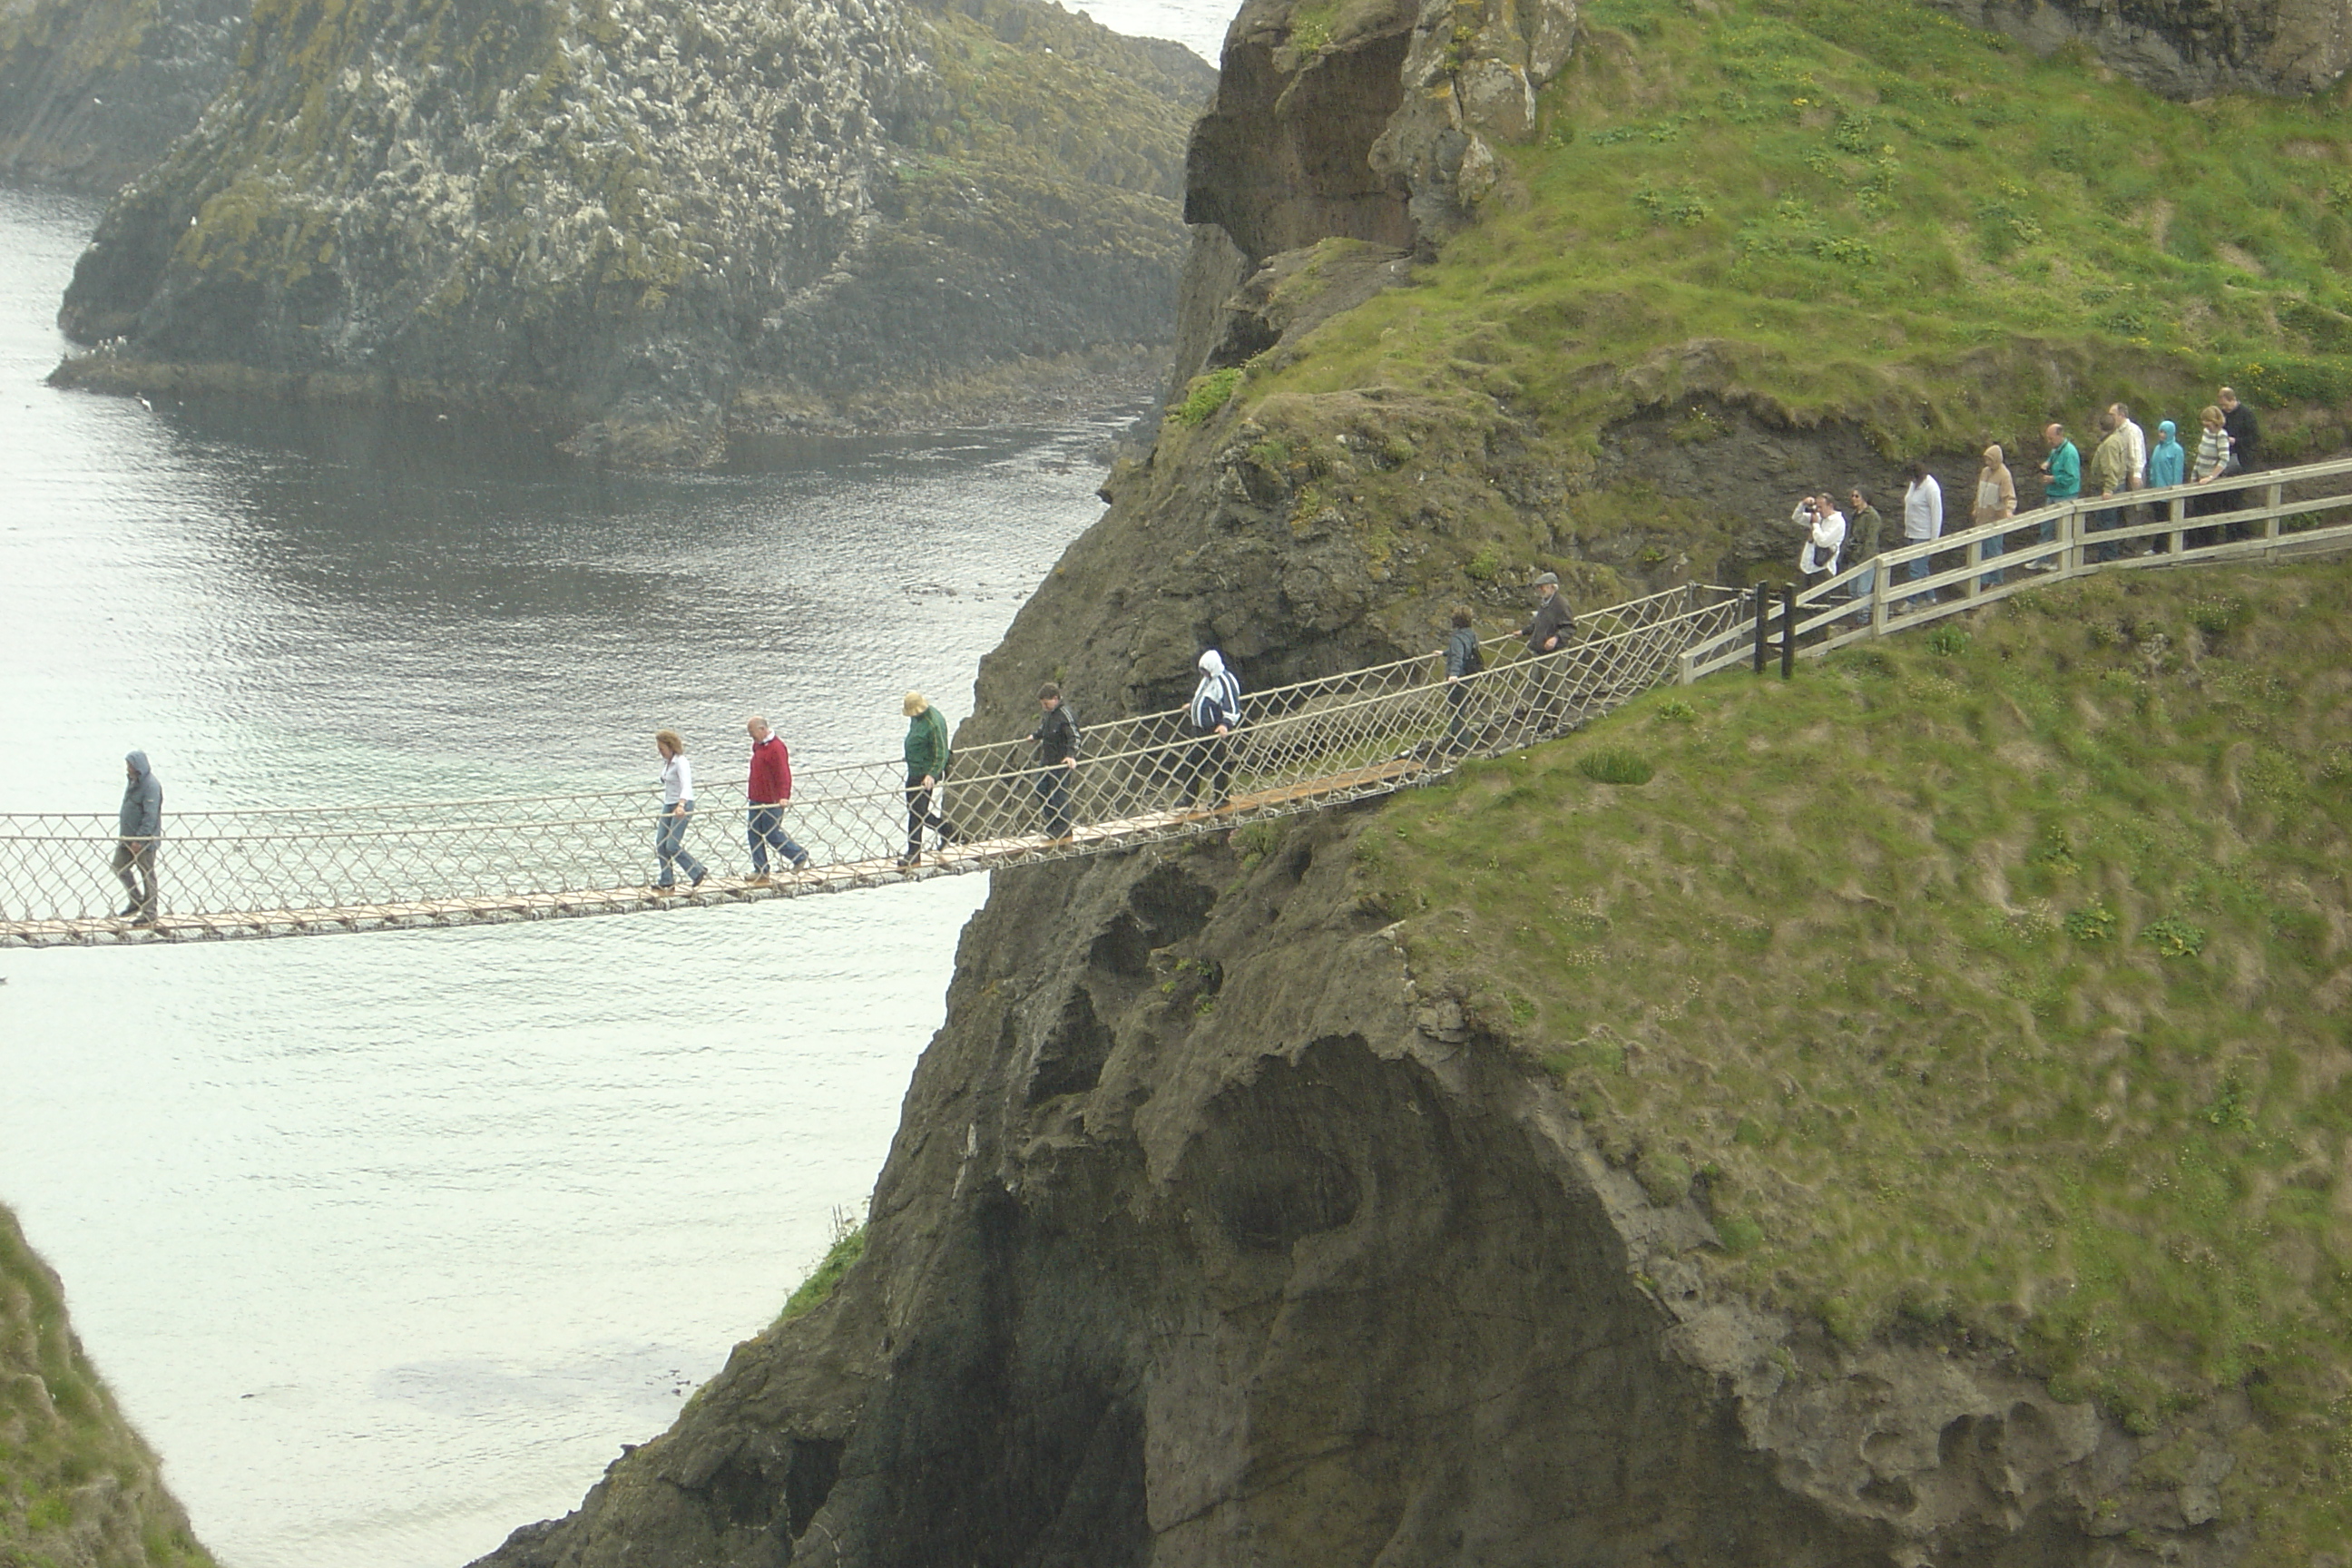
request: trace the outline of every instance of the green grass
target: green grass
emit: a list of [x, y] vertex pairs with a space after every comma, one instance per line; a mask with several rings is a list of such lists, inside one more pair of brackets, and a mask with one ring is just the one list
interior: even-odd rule
[[[9, 1211], [0, 1206], [0, 1563], [93, 1562], [100, 1568], [208, 1568], [213, 1561], [176, 1518], [140, 1518], [141, 1510], [164, 1510], [154, 1459], [132, 1431], [74, 1339], [56, 1278], [30, 1249]], [[91, 1507], [107, 1525], [94, 1559], [65, 1534], [75, 1522], [75, 1491], [108, 1477], [114, 1482]], [[121, 1548], [135, 1534], [139, 1547], [128, 1555]]]
[[[1479, 1024], [1549, 1066], [1601, 1148], [1664, 1200], [1696, 1188], [1717, 1219], [1724, 1282], [1851, 1340], [1903, 1329], [2007, 1348], [2066, 1396], [2094, 1396], [2134, 1431], [2154, 1432], [2225, 1391], [2244, 1390], [2255, 1410], [2224, 1499], [2284, 1563], [2352, 1531], [2352, 566], [2111, 578], [2051, 589], [1977, 616], [1959, 638], [1903, 637], [1803, 668], [1793, 683], [1735, 674], [1643, 700], [1568, 742], [1466, 769], [1458, 783], [1398, 798], [1368, 831], [1359, 872], [1398, 916], [1423, 982], [1458, 992]], [[1587, 761], [1628, 750], [1657, 768], [1638, 791], [1592, 782]]]
[[[1537, 141], [1498, 150], [1507, 172], [1473, 224], [1414, 277], [1256, 364], [1232, 405], [1315, 476], [1343, 468], [1364, 518], [1410, 518], [1434, 499], [1456, 514], [1434, 559], [1453, 574], [1498, 541], [1506, 560], [1574, 557], [1633, 531], [1708, 561], [1730, 522], [1631, 478], [1593, 479], [1601, 429], [1635, 411], [1685, 409], [1675, 439], [1703, 447], [1726, 433], [1707, 400], [1745, 406], [1799, 432], [1827, 420], [1857, 426], [1885, 458], [1976, 450], [1990, 439], [2032, 454], [2049, 417], [2076, 426], [2116, 397], [2187, 426], [2224, 380], [2263, 409], [2275, 458], [2339, 448], [2352, 391], [2352, 114], [2344, 97], [2172, 103], [2065, 57], [2050, 60], [1904, 0], [1592, 0], [1579, 56], [1542, 97]], [[1480, 474], [1497, 447], [1560, 479], [1556, 498], [1505, 506], [1475, 483], [1440, 491], [1449, 473]], [[1391, 435], [1406, 437], [1402, 458], [1365, 458]]]
[[866, 1228], [863, 1224], [838, 1228], [839, 1233], [824, 1258], [788, 1299], [776, 1321], [788, 1322], [815, 1309], [828, 1299], [847, 1271], [864, 1254], [866, 1242]]

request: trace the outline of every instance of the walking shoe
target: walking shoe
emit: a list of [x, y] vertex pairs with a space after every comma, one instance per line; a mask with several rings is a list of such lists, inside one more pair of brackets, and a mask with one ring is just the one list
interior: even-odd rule
[[690, 888], [698, 889], [706, 879], [708, 875], [707, 870], [695, 873], [690, 879]]
[[793, 868], [797, 871], [810, 869], [812, 863], [812, 856], [804, 850], [794, 858], [792, 863]]
[[125, 906], [119, 913], [118, 918], [126, 918], [137, 915], [142, 912], [142, 906], [134, 901]]
[[910, 852], [898, 858], [896, 863], [900, 869], [909, 869], [919, 866], [920, 859], [919, 853]]
[[772, 885], [772, 879], [766, 871], [759, 871], [746, 880], [745, 887], [765, 887]]
[[135, 927], [152, 928], [156, 923], [156, 916], [152, 912], [141, 910], [131, 923]]

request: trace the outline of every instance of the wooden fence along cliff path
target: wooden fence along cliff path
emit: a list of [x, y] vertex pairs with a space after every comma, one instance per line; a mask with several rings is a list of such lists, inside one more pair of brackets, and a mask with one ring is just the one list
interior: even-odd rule
[[[905, 866], [907, 796], [897, 760], [800, 771], [782, 826], [811, 855], [806, 868], [775, 868], [772, 882], [727, 872], [667, 894], [650, 888], [657, 802], [646, 789], [393, 805], [169, 813], [156, 855], [162, 898], [152, 925], [113, 912], [123, 892], [110, 868], [119, 841], [112, 814], [0, 815], [0, 946], [141, 943], [499, 923], [795, 897], [1131, 848], [1385, 794], [1449, 773], [1464, 756], [1493, 756], [1565, 733], [1654, 686], [1695, 680], [1751, 658], [1759, 638], [1785, 639], [1790, 618], [1769, 605], [1756, 621], [1740, 589], [1691, 584], [1580, 615], [1577, 641], [1550, 656], [1528, 657], [1507, 638], [1488, 644], [1488, 668], [1454, 686], [1434, 653], [1247, 695], [1245, 724], [1231, 742], [1231, 795], [1188, 803], [1184, 784], [1198, 745], [1180, 709], [1089, 724], [1068, 798], [1074, 831], [1049, 838], [1033, 747], [1016, 739], [959, 750], [938, 803], [959, 841]], [[2095, 572], [2284, 559], [2352, 544], [2352, 458], [2123, 498], [2158, 520], [2102, 530], [2119, 502], [2088, 498], [1882, 552], [1794, 595], [1795, 652], [1809, 657], [1976, 608], [2028, 588]], [[701, 788], [685, 847], [713, 867], [743, 867], [747, 805], [740, 783]], [[2167, 553], [2098, 560], [2105, 545], [2162, 538]], [[2236, 497], [2231, 512], [2189, 518], [2186, 506], [2216, 491]], [[2195, 530], [2224, 535], [2233, 522], [2250, 537], [2189, 546]], [[1998, 557], [1983, 552], [2000, 535], [2011, 542]]]

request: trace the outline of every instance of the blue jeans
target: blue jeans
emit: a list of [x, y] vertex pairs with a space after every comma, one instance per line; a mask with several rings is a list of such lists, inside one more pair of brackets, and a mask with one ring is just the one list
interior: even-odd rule
[[[1979, 549], [1980, 562], [2000, 556], [2005, 547], [2005, 535], [1996, 534], [1982, 541]], [[2005, 579], [2005, 572], [1995, 571], [1979, 578], [1979, 588], [1991, 588], [2000, 585]]]
[[1915, 583], [1930, 574], [1932, 556], [1923, 555], [1915, 558], [1906, 563], [1906, 581]]
[[[2123, 514], [2120, 509], [2086, 514], [2085, 531], [2095, 532], [2112, 531], [2120, 526]], [[2105, 542], [2090, 547], [2085, 558], [2092, 563], [2112, 562], [2120, 558], [2121, 549], [2117, 542]]]
[[691, 803], [681, 803], [679, 815], [666, 810], [657, 819], [656, 852], [660, 868], [655, 886], [665, 889], [673, 886], [677, 870], [682, 868], [691, 881], [698, 883], [707, 876], [707, 868], [684, 847], [684, 839], [693, 807]]
[[772, 846], [778, 849], [785, 862], [797, 868], [808, 860], [807, 851], [791, 838], [782, 825], [782, 809], [780, 805], [756, 806], [751, 807], [748, 818], [748, 839], [751, 857], [755, 874], [764, 874], [768, 868], [768, 850]]

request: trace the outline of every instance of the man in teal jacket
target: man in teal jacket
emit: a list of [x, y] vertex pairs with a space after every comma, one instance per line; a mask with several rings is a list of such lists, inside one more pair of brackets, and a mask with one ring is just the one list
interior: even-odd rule
[[[2053, 422], [2046, 426], [2043, 435], [2050, 456], [2038, 468], [2044, 479], [2044, 500], [2047, 505], [2077, 498], [2081, 489], [2081, 456], [2067, 436], [2062, 424]], [[2055, 521], [2045, 520], [2040, 526], [2040, 541], [2046, 544], [2054, 539]], [[2036, 562], [2034, 570], [2047, 570], [2049, 562]]]
[[898, 862], [901, 867], [914, 867], [921, 855], [923, 829], [928, 826], [936, 833], [941, 851], [957, 840], [956, 829], [932, 808], [934, 793], [946, 773], [951, 754], [945, 721], [919, 691], [908, 691], [901, 708], [909, 721], [903, 752], [907, 770], [908, 850]]

